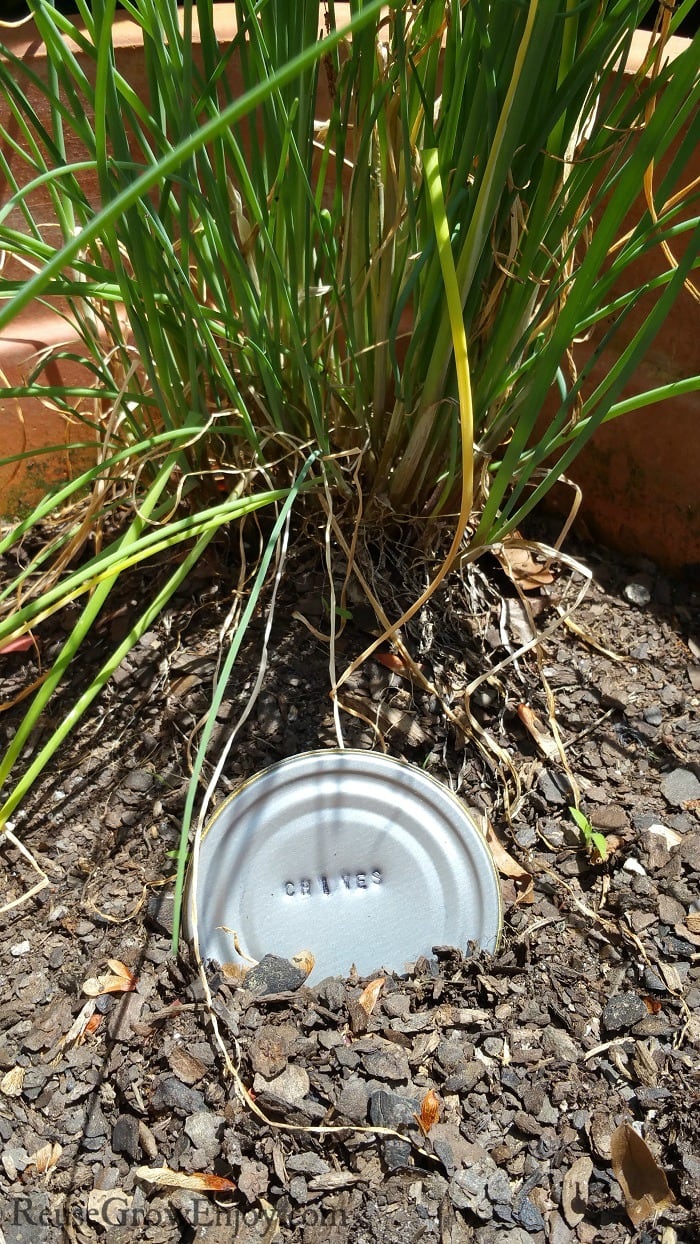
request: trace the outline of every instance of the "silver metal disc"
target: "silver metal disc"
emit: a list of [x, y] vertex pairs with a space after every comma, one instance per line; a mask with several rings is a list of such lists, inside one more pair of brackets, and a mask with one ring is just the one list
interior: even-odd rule
[[[235, 931], [242, 953], [256, 961], [269, 953], [288, 958], [306, 949], [316, 957], [312, 981], [331, 975], [346, 975], [354, 964], [361, 976], [382, 969], [399, 973], [437, 944], [465, 948], [470, 939], [491, 952], [497, 945], [502, 921], [499, 878], [488, 845], [456, 796], [422, 770], [378, 753], [347, 750], [328, 750], [301, 754], [276, 764], [247, 782], [218, 808], [203, 836], [198, 865], [196, 917], [200, 955], [225, 963], [238, 961], [232, 936]], [[190, 878], [185, 904], [187, 935], [193, 931], [193, 890]]]

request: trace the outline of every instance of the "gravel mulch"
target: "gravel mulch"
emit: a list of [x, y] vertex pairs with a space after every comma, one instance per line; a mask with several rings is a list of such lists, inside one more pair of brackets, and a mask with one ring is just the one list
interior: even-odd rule
[[[224, 553], [137, 648], [33, 792], [13, 830], [47, 874], [50, 885], [0, 918], [0, 1238], [7, 1244], [166, 1242], [327, 1244], [422, 1241], [534, 1244], [689, 1244], [700, 1238], [700, 638], [697, 583], [668, 581], [650, 563], [624, 564], [589, 554], [592, 584], [569, 629], [562, 625], [543, 644], [540, 666], [532, 651], [475, 690], [470, 706], [479, 726], [506, 752], [521, 778], [523, 797], [509, 826], [490, 760], [448, 720], [435, 698], [378, 661], [368, 661], [346, 691], [354, 706], [371, 705], [390, 753], [425, 766], [491, 819], [508, 853], [532, 876], [532, 888], [504, 877], [505, 927], [498, 953], [440, 947], [401, 976], [385, 971], [308, 985], [286, 965], [264, 963], [241, 982], [211, 963], [207, 975], [217, 1035], [204, 988], [186, 946], [171, 954], [173, 848], [177, 842], [191, 756], [216, 667], [218, 635], [237, 578]], [[277, 758], [336, 742], [328, 690], [328, 650], [299, 617], [324, 630], [322, 579], [314, 557], [296, 554], [282, 587], [263, 692], [228, 761], [221, 794]], [[518, 598], [495, 566], [453, 580], [406, 631], [406, 642], [454, 711], [465, 687], [515, 649], [528, 619]], [[609, 840], [609, 859], [592, 858], [570, 816], [571, 783], [557, 751], [527, 730], [523, 705], [547, 723], [545, 679], [554, 697], [557, 725], [590, 823]], [[220, 715], [216, 749], [241, 712], [256, 676], [264, 619], [252, 626]], [[0, 858], [6, 902], [22, 897], [38, 878], [14, 846], [5, 842]], [[92, 669], [129, 624], [129, 594], [102, 623], [87, 663]], [[4, 702], [36, 674], [32, 653], [1, 657]], [[373, 626], [358, 605], [339, 642], [339, 664], [362, 652]], [[539, 626], [550, 623], [557, 581], [527, 594]], [[634, 1203], [628, 1207], [612, 1150], [626, 1135]], [[344, 717], [348, 744], [377, 747], [379, 739], [360, 717]], [[16, 708], [0, 717], [0, 731], [8, 739], [18, 720]], [[373, 1008], [361, 991], [382, 976]], [[411, 570], [393, 569], [410, 599]], [[642, 1136], [648, 1148], [638, 1152], [625, 1123]]]

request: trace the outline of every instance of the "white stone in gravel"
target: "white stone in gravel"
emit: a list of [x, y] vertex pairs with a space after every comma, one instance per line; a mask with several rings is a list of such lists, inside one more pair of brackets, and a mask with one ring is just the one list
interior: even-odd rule
[[669, 849], [680, 844], [682, 840], [682, 835], [675, 830], [658, 823], [654, 823], [649, 826], [645, 832], [661, 837]]
[[30, 953], [31, 949], [30, 942], [26, 940], [19, 943], [17, 943], [10, 948], [10, 952], [13, 957], [19, 957]]
[[622, 866], [622, 869], [627, 872], [639, 875], [646, 876], [646, 871], [642, 864], [634, 857], [628, 857]]

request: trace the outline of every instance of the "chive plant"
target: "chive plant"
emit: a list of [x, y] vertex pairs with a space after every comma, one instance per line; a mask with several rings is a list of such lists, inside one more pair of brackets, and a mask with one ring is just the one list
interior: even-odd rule
[[[670, 59], [663, 49], [694, 1], [668, 8], [639, 73], [625, 73], [634, 31], [650, 4], [643, 0], [436, 0], [334, 3], [237, 0], [235, 34], [221, 41], [211, 0], [122, 0], [142, 36], [146, 90], [138, 93], [120, 70], [114, 47], [115, 0], [77, 0], [78, 17], [63, 16], [49, 0], [30, 0], [37, 31], [46, 46], [44, 77], [0, 43], [0, 167], [7, 186], [0, 209], [0, 330], [38, 299], [64, 314], [93, 383], [74, 388], [49, 383], [40, 364], [4, 401], [41, 396], [83, 427], [95, 464], [48, 495], [1, 536], [0, 555], [30, 539], [31, 561], [0, 586], [0, 648], [76, 600], [83, 610], [34, 697], [0, 766], [2, 825], [133, 643], [156, 618], [219, 530], [262, 507], [285, 508], [329, 484], [351, 504], [350, 476], [361, 479], [368, 521], [392, 512], [430, 523], [459, 515], [453, 547], [485, 548], [518, 527], [603, 421], [700, 385], [700, 376], [686, 376], [632, 399], [626, 388], [676, 299], [687, 296], [700, 251], [699, 187], [685, 181], [689, 157], [700, 139], [698, 38]], [[180, 549], [127, 635], [42, 749], [26, 760], [33, 731], [123, 572]], [[579, 372], [571, 365], [573, 344], [591, 333], [599, 344]], [[653, 250], [664, 257], [657, 277], [639, 280], [638, 260]], [[594, 369], [599, 350], [617, 343], [615, 363], [603, 378]], [[647, 187], [647, 209], [629, 217], [643, 184]]]

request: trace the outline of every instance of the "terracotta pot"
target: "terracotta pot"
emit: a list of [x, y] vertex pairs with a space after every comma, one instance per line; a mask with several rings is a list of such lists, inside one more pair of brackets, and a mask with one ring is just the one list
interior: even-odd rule
[[[691, 395], [624, 418], [599, 430], [569, 472], [584, 490], [581, 514], [591, 534], [602, 542], [629, 554], [642, 553], [672, 570], [700, 561], [700, 509], [698, 501], [700, 466], [697, 395]], [[0, 395], [0, 458], [29, 449], [36, 455], [25, 462], [0, 469], [0, 513], [12, 514], [36, 501], [50, 483], [64, 479], [86, 460], [70, 446], [85, 438], [85, 427], [67, 420], [38, 401], [23, 400], [21, 405]], [[691, 300], [682, 296], [626, 396], [698, 370], [697, 328]], [[0, 339], [0, 367], [9, 385], [18, 384], [38, 351], [65, 341], [66, 323], [43, 308], [33, 308]], [[115, 20], [114, 41], [118, 67], [138, 92], [143, 70], [138, 28], [122, 14]], [[37, 73], [45, 72], [44, 50], [31, 24], [4, 33], [6, 42]], [[222, 43], [233, 36], [236, 27], [228, 6], [220, 6], [216, 21]], [[51, 364], [55, 380], [77, 380], [75, 365], [58, 360]], [[640, 31], [634, 40], [633, 59], [642, 56], [649, 37]], [[232, 87], [241, 90], [235, 60], [230, 65]], [[579, 367], [594, 341], [578, 348]], [[687, 179], [700, 175], [698, 152]], [[671, 40], [671, 53], [685, 44], [686, 40]], [[40, 451], [53, 444], [63, 447], [50, 455]], [[631, 218], [643, 210], [642, 198], [631, 212]], [[599, 365], [604, 370], [615, 357], [603, 357]], [[40, 111], [47, 112], [40, 95], [36, 101]], [[339, 25], [345, 14], [338, 12]]]

